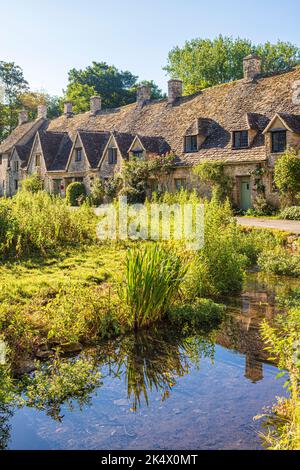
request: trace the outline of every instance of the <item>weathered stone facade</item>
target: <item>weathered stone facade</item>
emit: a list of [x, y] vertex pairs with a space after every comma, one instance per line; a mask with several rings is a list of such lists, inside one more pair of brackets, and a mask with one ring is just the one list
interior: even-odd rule
[[39, 106], [37, 120], [29, 122], [25, 110], [20, 113], [19, 125], [0, 146], [0, 195], [12, 196], [18, 189], [23, 178], [36, 172], [44, 179], [46, 189], [63, 196], [69, 183], [73, 181], [82, 181], [89, 192], [96, 177], [106, 181], [121, 171], [123, 163], [133, 155], [145, 158], [171, 153], [175, 156], [173, 169], [169, 176], [151, 180], [151, 185], [161, 185], [174, 192], [182, 187], [195, 188], [202, 194], [209, 192], [209, 188], [199, 182], [192, 170], [195, 165], [207, 160], [224, 163], [224, 172], [232, 178], [233, 186], [232, 199], [238, 207], [250, 207], [257, 196], [257, 175], [261, 171], [261, 184], [264, 188], [267, 201], [278, 205], [278, 197], [272, 178], [276, 159], [289, 147], [300, 149], [300, 102], [296, 88], [300, 78], [300, 68], [264, 77], [260, 72], [261, 63], [259, 57], [251, 55], [244, 59], [244, 79], [210, 88], [190, 96], [182, 96], [182, 83], [178, 80], [169, 80], [168, 85], [168, 99], [151, 100], [151, 90], [145, 85], [138, 89], [136, 103], [115, 109], [102, 109], [100, 96], [92, 96], [90, 111], [77, 115], [73, 113], [72, 103], [66, 101], [63, 115], [51, 121], [47, 120], [45, 106]]

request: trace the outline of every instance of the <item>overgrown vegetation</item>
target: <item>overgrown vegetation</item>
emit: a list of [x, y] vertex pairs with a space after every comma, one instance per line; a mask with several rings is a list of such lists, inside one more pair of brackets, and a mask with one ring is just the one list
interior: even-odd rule
[[224, 168], [224, 164], [220, 162], [213, 162], [207, 161], [196, 165], [193, 169], [194, 173], [199, 177], [200, 182], [208, 183], [213, 189], [217, 198], [222, 201], [229, 197], [231, 193], [233, 184], [232, 178], [225, 173]]
[[298, 154], [294, 149], [289, 149], [278, 159], [275, 165], [274, 181], [276, 185], [280, 192], [282, 206], [287, 206], [296, 205], [298, 201], [298, 196], [300, 192], [300, 159]]
[[267, 346], [266, 348], [271, 355], [270, 359], [278, 361], [278, 366], [283, 371], [280, 375], [288, 375], [285, 386], [288, 390], [289, 394], [288, 398], [279, 398], [277, 402], [269, 412], [263, 416], [263, 424], [265, 431], [262, 435], [266, 445], [269, 449], [278, 450], [300, 450], [300, 311], [299, 307], [291, 310], [287, 314], [277, 316], [271, 325], [265, 320], [262, 324], [261, 330], [263, 338]]
[[45, 192], [38, 192], [33, 194], [26, 191], [20, 191], [11, 199], [0, 199], [0, 255], [2, 259], [13, 255], [18, 257], [40, 253], [45, 255], [50, 250], [57, 250], [62, 247], [89, 242], [95, 240], [95, 217], [91, 209], [86, 206], [81, 206], [77, 211], [73, 211], [68, 208], [64, 200], [58, 197], [53, 197]]

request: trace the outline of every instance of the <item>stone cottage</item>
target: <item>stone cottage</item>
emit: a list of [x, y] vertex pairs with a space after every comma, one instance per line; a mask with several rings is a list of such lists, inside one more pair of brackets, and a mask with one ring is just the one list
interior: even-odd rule
[[192, 170], [193, 166], [206, 160], [224, 163], [224, 172], [232, 177], [233, 187], [232, 198], [236, 205], [244, 209], [250, 208], [257, 195], [257, 174], [261, 174], [261, 181], [268, 201], [276, 205], [278, 197], [273, 182], [273, 170], [276, 159], [289, 147], [300, 148], [300, 68], [267, 76], [261, 75], [261, 59], [252, 54], [244, 59], [244, 79], [209, 88], [190, 96], [182, 96], [182, 81], [171, 79], [168, 83], [168, 99], [150, 100], [150, 88], [142, 85], [138, 90], [136, 103], [113, 109], [102, 109], [100, 96], [91, 97], [90, 111], [74, 116], [71, 103], [66, 101], [63, 115], [51, 121], [47, 120], [47, 108], [39, 105], [37, 120], [29, 123], [25, 111], [20, 113], [18, 126], [0, 146], [0, 195], [10, 196], [16, 193], [23, 178], [36, 172], [45, 180], [45, 188], [52, 193], [64, 195], [68, 184], [73, 181], [82, 181], [89, 191], [96, 177], [105, 181], [120, 171], [123, 162], [133, 155], [139, 158], [150, 158], [154, 155], [164, 155], [172, 152], [176, 155], [172, 172], [167, 184], [170, 191], [175, 191], [184, 186], [188, 188], [201, 187]]

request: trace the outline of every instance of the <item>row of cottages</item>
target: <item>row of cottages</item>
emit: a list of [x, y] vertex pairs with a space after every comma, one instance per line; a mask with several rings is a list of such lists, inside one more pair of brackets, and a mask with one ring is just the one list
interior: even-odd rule
[[236, 205], [244, 209], [249, 208], [257, 196], [257, 175], [261, 173], [267, 201], [276, 205], [278, 197], [273, 181], [274, 161], [289, 147], [300, 148], [300, 67], [283, 73], [266, 76], [261, 75], [261, 61], [257, 56], [251, 55], [244, 59], [244, 79], [206, 89], [190, 96], [182, 96], [182, 81], [171, 79], [168, 83], [168, 98], [161, 100], [150, 100], [150, 88], [143, 86], [138, 89], [136, 103], [113, 109], [101, 109], [101, 97], [91, 97], [91, 110], [83, 114], [73, 115], [71, 102], [65, 103], [64, 114], [54, 120], [48, 121], [46, 106], [39, 106], [36, 121], [28, 122], [26, 111], [20, 113], [18, 126], [0, 146], [0, 195], [11, 196], [18, 190], [21, 180], [27, 175], [38, 173], [43, 177], [46, 189], [53, 193], [65, 194], [66, 188], [71, 181], [82, 181], [89, 192], [95, 178], [108, 179], [120, 170], [123, 161], [134, 155], [143, 159], [174, 152], [176, 156], [172, 173], [167, 182], [168, 190], [174, 191], [182, 187], [203, 189], [191, 170], [194, 165], [206, 160], [223, 162], [226, 173], [231, 176], [234, 183], [232, 198]]

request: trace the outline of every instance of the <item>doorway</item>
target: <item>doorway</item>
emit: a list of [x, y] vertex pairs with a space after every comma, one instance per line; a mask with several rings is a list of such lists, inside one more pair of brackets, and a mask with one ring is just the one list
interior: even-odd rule
[[247, 211], [251, 206], [251, 198], [250, 181], [250, 177], [242, 177], [241, 180], [240, 184], [241, 204], [241, 208], [243, 211]]

